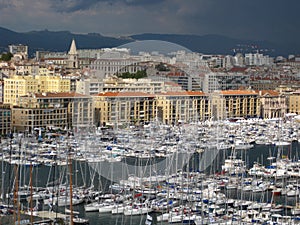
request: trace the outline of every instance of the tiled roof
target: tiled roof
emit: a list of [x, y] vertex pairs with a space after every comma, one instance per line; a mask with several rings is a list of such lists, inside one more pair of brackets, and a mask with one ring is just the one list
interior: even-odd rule
[[79, 94], [81, 93], [71, 92], [45, 92], [47, 93], [43, 93], [35, 94], [36, 98], [64, 98], [81, 97], [88, 97], [87, 95]]
[[253, 95], [258, 94], [254, 91], [250, 90], [227, 90], [223, 91], [220, 91], [220, 94], [225, 95]]
[[160, 93], [157, 95], [173, 96], [205, 96], [205, 93], [200, 91], [178, 91], [176, 92], [172, 92]]
[[230, 69], [229, 72], [244, 72], [248, 69], [245, 67], [234, 67]]
[[154, 97], [154, 95], [143, 92], [103, 92], [105, 93], [100, 93], [93, 96], [97, 96], [112, 97]]
[[256, 90], [255, 92], [258, 94], [263, 96], [264, 95], [279, 96], [279, 92], [278, 91], [270, 90]]

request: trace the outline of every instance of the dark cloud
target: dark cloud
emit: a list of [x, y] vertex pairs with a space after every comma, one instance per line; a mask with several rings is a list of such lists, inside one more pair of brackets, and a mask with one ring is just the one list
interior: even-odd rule
[[164, 0], [54, 0], [56, 1], [52, 1], [52, 7], [58, 11], [61, 12], [73, 12], [81, 10], [86, 10], [96, 6], [101, 3], [106, 3], [111, 6], [115, 5], [116, 4], [122, 3], [126, 5], [133, 6], [141, 6], [146, 5], [144, 6], [160, 3], [166, 1]]
[[206, 34], [218, 34], [237, 38], [263, 40], [295, 42], [299, 40], [300, 36], [300, 23], [298, 11], [300, 7], [300, 0], [294, 0], [285, 1], [279, 0], [212, 0], [38, 0], [0, 0], [0, 25], [18, 31], [24, 31], [49, 28], [51, 30], [69, 30], [73, 32], [87, 33], [88, 32], [98, 32], [107, 35], [122, 35], [142, 33], [172, 33], [205, 35]]
[[14, 6], [13, 2], [8, 1], [4, 0], [0, 0], [0, 9], [4, 9], [9, 8], [15, 7]]

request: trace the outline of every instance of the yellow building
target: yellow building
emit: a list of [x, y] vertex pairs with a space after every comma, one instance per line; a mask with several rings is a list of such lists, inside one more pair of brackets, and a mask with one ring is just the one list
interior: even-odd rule
[[102, 125], [107, 125], [142, 124], [148, 122], [153, 121], [155, 109], [154, 108], [154, 95], [149, 94], [141, 92], [107, 92], [105, 93], [101, 93], [92, 96], [94, 104], [95, 110], [95, 120], [97, 126]]
[[38, 93], [45, 92], [69, 92], [70, 90], [70, 80], [68, 79], [63, 79], [59, 76], [35, 76], [35, 77], [38, 81], [39, 86], [38, 87]]
[[160, 119], [163, 123], [168, 124], [175, 124], [183, 122], [192, 122], [203, 121], [210, 118], [210, 110], [208, 98], [203, 92], [182, 91], [180, 92], [173, 92], [161, 93], [156, 95], [156, 112], [155, 116]]
[[247, 118], [248, 117], [258, 117], [260, 112], [259, 107], [260, 102], [259, 101], [258, 95], [255, 91], [249, 90], [228, 90], [224, 91], [215, 91], [211, 96], [212, 106], [212, 118], [215, 120], [220, 120], [239, 117]]
[[12, 76], [14, 77], [4, 79], [4, 88], [3, 101], [5, 104], [9, 104], [15, 106], [17, 105], [17, 101], [20, 96], [24, 96], [30, 93], [54, 92], [66, 92], [70, 91], [70, 79], [63, 79], [59, 76]]
[[289, 113], [295, 113], [299, 115], [300, 113], [300, 90], [293, 92], [289, 95], [288, 110]]

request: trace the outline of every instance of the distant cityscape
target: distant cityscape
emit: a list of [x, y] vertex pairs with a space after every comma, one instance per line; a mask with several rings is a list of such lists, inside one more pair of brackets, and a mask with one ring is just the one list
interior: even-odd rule
[[[28, 53], [30, 47], [22, 44], [13, 44], [8, 46], [8, 52], [2, 52], [0, 66], [1, 83], [0, 90], [1, 105], [0, 110], [0, 134], [4, 136], [14, 132], [26, 132], [30, 133], [40, 129], [50, 130], [63, 129], [81, 130], [90, 129], [102, 126], [139, 126], [154, 122], [171, 125], [183, 123], [194, 123], [210, 120], [221, 120], [239, 118], [283, 118], [287, 115], [297, 115], [300, 111], [300, 56], [295, 55], [272, 57], [266, 54], [272, 50], [243, 53], [235, 49], [232, 55], [204, 54], [188, 51], [182, 47], [169, 43], [168, 53], [161, 48], [156, 51], [145, 48], [137, 52], [133, 51], [134, 44], [129, 47], [123, 46], [115, 48], [87, 49], [78, 49], [74, 38], [70, 44], [68, 52], [37, 51], [34, 58], [30, 57]], [[141, 41], [137, 44], [142, 47], [150, 44], [146, 41]], [[154, 45], [161, 46], [167, 43], [156, 41]]]

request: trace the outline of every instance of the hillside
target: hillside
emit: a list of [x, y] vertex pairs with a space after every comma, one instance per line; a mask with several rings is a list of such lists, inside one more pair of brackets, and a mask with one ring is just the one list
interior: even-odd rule
[[0, 51], [6, 51], [9, 44], [24, 44], [29, 46], [29, 50], [31, 55], [37, 50], [60, 51], [67, 51], [73, 37], [76, 41], [77, 47], [79, 49], [108, 48], [115, 47], [137, 40], [159, 40], [171, 42], [184, 46], [192, 51], [207, 54], [234, 54], [235, 52], [239, 52], [243, 53], [260, 51], [261, 53], [274, 56], [279, 55], [285, 55], [300, 52], [295, 46], [286, 46], [281, 44], [277, 44], [266, 41], [261, 41], [243, 40], [231, 38], [219, 35], [205, 35], [201, 36], [197, 35], [158, 34], [152, 34], [150, 33], [133, 35], [128, 37], [117, 38], [104, 36], [98, 33], [78, 34], [72, 33], [68, 31], [51, 31], [47, 30], [26, 32], [15, 32], [5, 28], [0, 28]]

